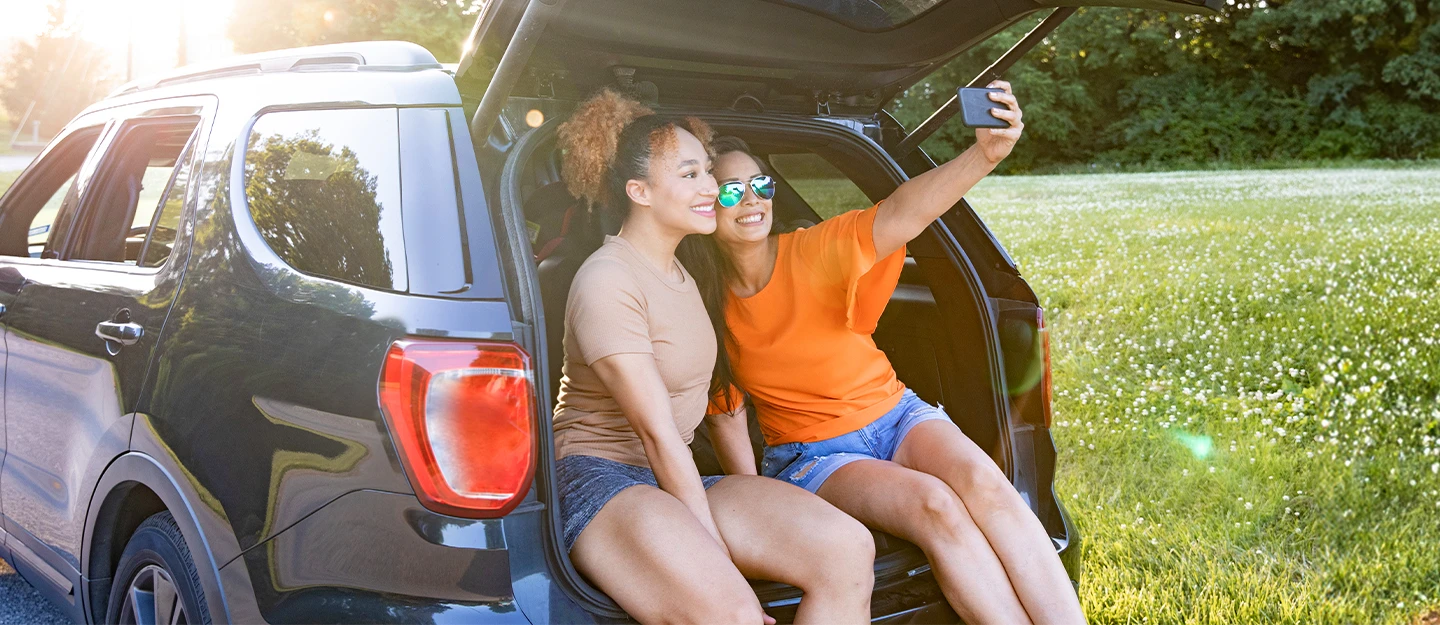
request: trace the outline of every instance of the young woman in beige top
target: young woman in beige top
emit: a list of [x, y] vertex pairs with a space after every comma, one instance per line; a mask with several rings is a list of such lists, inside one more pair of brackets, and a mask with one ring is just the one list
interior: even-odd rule
[[868, 622], [875, 543], [864, 526], [804, 489], [757, 475], [743, 409], [707, 418], [727, 476], [701, 478], [687, 444], [705, 415], [717, 349], [712, 327], [694, 280], [674, 256], [684, 236], [714, 232], [717, 185], [710, 171], [709, 128], [698, 119], [668, 120], [608, 90], [585, 102], [561, 129], [562, 174], [571, 193], [624, 218], [619, 236], [611, 237], [580, 267], [569, 293], [565, 323], [563, 378], [554, 421], [561, 509], [566, 544], [576, 568], [640, 622], [759, 623], [767, 619], [745, 578], [772, 579], [804, 590], [796, 622]]

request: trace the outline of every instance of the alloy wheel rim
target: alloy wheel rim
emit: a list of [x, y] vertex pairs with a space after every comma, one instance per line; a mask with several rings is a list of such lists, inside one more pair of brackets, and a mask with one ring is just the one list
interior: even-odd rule
[[189, 619], [172, 578], [164, 568], [158, 565], [150, 564], [141, 569], [132, 579], [127, 589], [119, 620], [122, 625], [188, 625]]

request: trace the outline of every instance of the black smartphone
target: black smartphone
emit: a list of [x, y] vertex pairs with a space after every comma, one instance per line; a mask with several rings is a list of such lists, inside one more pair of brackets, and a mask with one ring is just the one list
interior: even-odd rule
[[1010, 126], [1009, 122], [995, 117], [989, 112], [993, 110], [1007, 110], [1004, 104], [992, 101], [987, 94], [994, 92], [1004, 93], [1004, 89], [996, 88], [970, 88], [962, 87], [957, 90], [964, 125], [973, 128], [1006, 128]]

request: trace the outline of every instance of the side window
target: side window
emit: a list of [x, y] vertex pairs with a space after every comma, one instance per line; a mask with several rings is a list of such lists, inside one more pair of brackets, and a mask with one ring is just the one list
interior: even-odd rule
[[769, 159], [771, 165], [783, 180], [824, 220], [852, 210], [868, 208], [874, 204], [845, 174], [821, 156], [811, 153], [773, 154]]
[[36, 165], [37, 183], [28, 183], [23, 195], [14, 198], [6, 204], [1, 238], [0, 255], [42, 257], [55, 229], [56, 219], [65, 201], [75, 202], [72, 191], [78, 172], [102, 131], [101, 125], [76, 131], [64, 139]]
[[255, 122], [247, 143], [244, 166], [245, 196], [252, 218], [269, 247], [290, 266], [302, 272], [364, 286], [399, 291], [407, 289], [406, 260], [400, 206], [398, 123], [397, 109], [350, 109], [317, 111], [284, 111], [265, 114]]
[[142, 222], [139, 210], [132, 222], [131, 234], [135, 233], [138, 229], [145, 229], [148, 233], [139, 256], [139, 265], [146, 267], [157, 267], [163, 264], [169, 257], [176, 239], [179, 223], [186, 199], [192, 170], [194, 165], [191, 150], [187, 150], [181, 157], [172, 181], [153, 218]]
[[27, 231], [27, 246], [30, 257], [40, 257], [46, 248], [58, 214], [62, 205], [74, 186], [75, 180], [78, 176], [78, 170], [67, 177], [59, 188], [44, 204], [32, 220]]
[[[183, 203], [186, 181], [176, 174], [186, 158], [199, 121], [198, 117], [186, 117], [131, 120], [122, 127], [97, 170], [95, 184], [88, 193], [77, 221], [77, 234], [66, 255], [67, 259], [147, 265], [142, 259], [152, 235], [161, 204], [173, 196], [177, 203], [169, 208], [175, 212]], [[168, 256], [168, 243], [157, 246], [155, 259], [162, 261]], [[170, 219], [178, 222], [178, 211]]]

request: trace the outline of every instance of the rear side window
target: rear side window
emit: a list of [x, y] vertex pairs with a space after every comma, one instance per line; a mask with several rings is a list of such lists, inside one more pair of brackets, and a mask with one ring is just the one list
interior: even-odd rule
[[251, 215], [264, 240], [281, 259], [299, 271], [348, 283], [394, 291], [408, 290], [401, 202], [398, 110], [390, 108], [311, 111], [288, 111], [265, 114], [256, 121], [248, 140], [244, 168], [245, 194]]
[[783, 180], [823, 219], [828, 219], [848, 211], [868, 208], [874, 204], [846, 175], [823, 157], [812, 153], [774, 154], [769, 157], [770, 164]]

